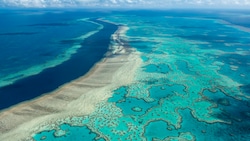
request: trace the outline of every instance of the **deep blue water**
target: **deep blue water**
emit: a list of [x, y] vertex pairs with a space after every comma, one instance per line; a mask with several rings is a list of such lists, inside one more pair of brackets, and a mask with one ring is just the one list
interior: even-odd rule
[[[0, 78], [22, 70], [26, 67], [32, 67], [36, 65], [45, 63], [51, 59], [61, 59], [58, 55], [77, 43], [81, 46], [69, 59], [55, 66], [48, 68], [46, 68], [37, 74], [25, 77], [17, 80], [12, 84], [0, 87], [0, 109], [7, 108], [18, 103], [38, 97], [42, 94], [50, 92], [62, 85], [87, 73], [94, 64], [103, 58], [108, 49], [110, 36], [117, 30], [117, 26], [99, 21], [94, 19], [90, 19], [91, 22], [95, 22], [105, 27], [100, 31], [86, 39], [78, 40], [72, 40], [72, 38], [76, 38], [91, 31], [96, 31], [97, 25], [87, 22], [75, 22], [79, 18], [73, 15], [76, 13], [54, 14], [49, 13], [40, 15], [26, 15], [13, 13], [5, 17], [7, 21], [0, 24], [2, 25], [0, 37], [4, 40], [1, 40], [1, 51], [0, 63], [1, 73]], [[84, 18], [86, 13], [82, 13]], [[6, 24], [10, 22], [10, 26]], [[28, 12], [24, 14], [30, 14]]]
[[[36, 11], [17, 11], [13, 12], [3, 11], [1, 13], [1, 18], [3, 19], [0, 24], [1, 53], [0, 58], [2, 63], [0, 63], [1, 72], [0, 76], [2, 81], [2, 78], [14, 73], [28, 69], [36, 65], [43, 64], [47, 63], [47, 61], [60, 59], [65, 51], [73, 46], [73, 42], [67, 44], [66, 40], [73, 39], [85, 34], [91, 31], [96, 30], [97, 25], [91, 23], [85, 22], [78, 22], [78, 17], [73, 13], [69, 14], [48, 12]], [[0, 86], [4, 86], [1, 82]], [[11, 76], [9, 79], [12, 80]]]

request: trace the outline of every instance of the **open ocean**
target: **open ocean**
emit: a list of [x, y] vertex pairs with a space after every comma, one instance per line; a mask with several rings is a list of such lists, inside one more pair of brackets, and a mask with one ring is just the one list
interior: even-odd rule
[[[93, 66], [104, 58], [111, 44], [111, 35], [116, 32], [119, 26], [125, 26], [129, 28], [123, 40], [140, 55], [142, 63], [137, 69], [132, 83], [112, 90], [112, 97], [97, 104], [93, 114], [67, 118], [41, 128], [42, 131], [29, 135], [34, 141], [51, 141], [94, 140], [98, 141], [109, 140], [113, 141], [120, 140], [176, 141], [180, 140], [191, 141], [245, 141], [250, 140], [250, 11], [228, 10], [208, 11], [190, 10], [148, 11], [115, 11], [111, 12], [77, 11], [39, 10], [21, 11], [11, 11], [1, 10], [0, 15], [2, 20], [0, 24], [0, 110], [5, 111], [19, 103], [36, 98], [53, 91], [70, 82], [86, 74]], [[100, 18], [104, 20], [96, 20]]]

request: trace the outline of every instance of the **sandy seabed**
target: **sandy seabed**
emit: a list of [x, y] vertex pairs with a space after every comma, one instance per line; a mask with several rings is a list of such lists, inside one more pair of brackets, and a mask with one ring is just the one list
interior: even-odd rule
[[91, 114], [95, 109], [95, 105], [105, 100], [112, 96], [112, 90], [121, 86], [129, 84], [133, 82], [135, 71], [141, 63], [140, 54], [131, 48], [127, 48], [122, 38], [123, 38], [125, 33], [129, 28], [122, 26], [111, 36], [111, 46], [110, 44], [111, 51], [107, 53], [107, 57], [102, 60], [98, 63], [84, 76], [62, 86], [53, 92], [40, 96], [39, 98], [21, 103], [10, 108], [0, 112], [0, 141], [14, 141], [30, 139], [31, 135], [37, 131], [37, 127], [43, 124], [52, 124], [59, 119], [75, 116], [81, 116]]

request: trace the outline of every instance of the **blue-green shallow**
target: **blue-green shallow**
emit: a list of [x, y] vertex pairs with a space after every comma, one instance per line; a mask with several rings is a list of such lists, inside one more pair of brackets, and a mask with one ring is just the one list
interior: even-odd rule
[[[86, 127], [73, 127], [67, 124], [64, 124], [60, 125], [60, 127], [61, 130], [57, 131], [53, 130], [49, 131], [45, 131], [41, 133], [35, 137], [35, 140], [39, 141], [46, 140], [54, 141], [69, 140], [83, 140], [81, 141], [89, 140], [93, 140], [98, 137], [97, 136], [95, 133], [91, 132], [91, 130]], [[99, 138], [98, 141], [102, 141], [103, 139]]]

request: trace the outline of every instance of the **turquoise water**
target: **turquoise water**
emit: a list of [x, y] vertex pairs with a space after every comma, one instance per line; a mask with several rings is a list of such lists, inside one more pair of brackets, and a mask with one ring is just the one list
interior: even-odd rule
[[[53, 130], [41, 133], [42, 134], [37, 135], [36, 140], [49, 140], [53, 141], [62, 140], [92, 140], [96, 138], [98, 136], [95, 133], [91, 132], [91, 130], [86, 127], [73, 127], [67, 124], [60, 125], [60, 130]], [[98, 141], [102, 141], [103, 139], [99, 138]], [[69, 132], [68, 129], [71, 129]], [[80, 137], [79, 134], [82, 134]], [[48, 135], [49, 133], [49, 137]]]
[[[143, 12], [134, 11], [105, 17], [105, 19], [117, 23], [128, 26], [129, 30], [126, 34], [129, 45], [139, 51], [143, 62], [141, 66], [136, 71], [134, 83], [115, 89], [111, 98], [98, 104], [95, 111], [90, 115], [65, 119], [64, 124], [56, 126], [53, 130], [49, 129], [33, 135], [33, 139], [38, 140], [68, 140], [72, 135], [76, 135], [76, 138], [84, 136], [86, 140], [185, 140], [189, 141], [196, 140], [228, 140], [237, 140], [241, 141], [250, 140], [250, 94], [249, 87], [250, 57], [249, 42], [250, 32], [238, 28], [221, 22], [218, 13], [205, 14], [203, 16], [190, 13], [183, 16], [179, 13], [169, 12], [155, 12], [151, 11]], [[63, 136], [55, 136], [57, 132], [63, 132]]]

